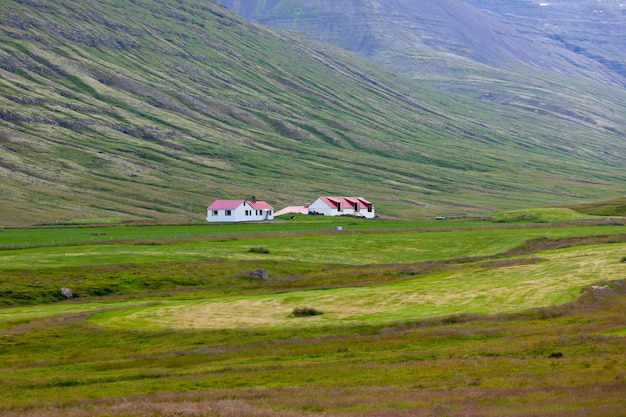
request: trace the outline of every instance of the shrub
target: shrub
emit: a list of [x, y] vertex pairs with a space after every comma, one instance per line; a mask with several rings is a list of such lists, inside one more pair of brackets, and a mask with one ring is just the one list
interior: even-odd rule
[[323, 313], [313, 308], [294, 308], [291, 315], [293, 317], [304, 317], [311, 316], [322, 315]]
[[619, 261], [622, 263], [626, 263], [626, 256], [622, 256], [621, 260]]
[[257, 253], [266, 253], [264, 254], [270, 253], [269, 249], [262, 247], [253, 247], [249, 249], [248, 252]]

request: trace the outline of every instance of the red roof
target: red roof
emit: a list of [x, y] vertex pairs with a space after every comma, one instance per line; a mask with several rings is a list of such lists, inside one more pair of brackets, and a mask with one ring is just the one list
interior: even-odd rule
[[213, 210], [230, 210], [235, 209], [241, 205], [245, 200], [215, 200], [208, 208], [208, 209]]
[[273, 210], [273, 207], [267, 203], [262, 201], [250, 202], [248, 200], [248, 203], [253, 209], [258, 210]]
[[333, 208], [337, 208], [338, 203], [342, 203], [343, 208], [349, 207], [354, 207], [356, 203], [359, 203], [359, 208], [365, 208], [372, 204], [372, 203], [365, 199], [361, 197], [320, 197], [328, 206]]
[[240, 206], [241, 204], [246, 203], [254, 210], [273, 210], [273, 207], [268, 204], [268, 203], [260, 201], [252, 202], [244, 200], [216, 200], [207, 208], [210, 210], [233, 210]]

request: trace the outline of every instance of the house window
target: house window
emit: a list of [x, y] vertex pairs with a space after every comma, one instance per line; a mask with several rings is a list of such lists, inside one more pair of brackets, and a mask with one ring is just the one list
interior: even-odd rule
[[337, 204], [337, 209], [339, 212], [343, 211], [342, 208], [342, 204], [343, 203], [339, 202]]
[[225, 214], [226, 216], [230, 216], [232, 215], [232, 211], [230, 210], [225, 210]]
[[373, 208], [372, 204], [368, 204], [367, 210], [369, 213], [373, 212]]
[[213, 210], [212, 213], [213, 216], [218, 216], [218, 210]]

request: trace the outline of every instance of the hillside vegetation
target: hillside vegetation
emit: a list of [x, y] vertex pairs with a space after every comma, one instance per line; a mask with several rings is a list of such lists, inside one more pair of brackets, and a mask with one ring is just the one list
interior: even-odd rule
[[[347, 50], [353, 51], [398, 72], [423, 79], [448, 77], [452, 82], [479, 81], [479, 72], [497, 74], [495, 81], [502, 81], [505, 71], [498, 73], [496, 69], [504, 69], [517, 75], [530, 76], [521, 72], [541, 72], [585, 77], [614, 85], [626, 86], [626, 41], [621, 35], [626, 19], [624, 4], [616, 0], [603, 1], [587, 0], [556, 0], [540, 4], [531, 0], [496, 2], [489, 0], [441, 0], [436, 2], [405, 0], [384, 2], [356, 0], [347, 0], [340, 3], [296, 0], [277, 0], [269, 2], [260, 0], [219, 0], [223, 4], [247, 18], [266, 25], [300, 33], [338, 45]], [[524, 86], [518, 79], [517, 88]]]
[[213, 1], [162, 2], [153, 0], [11, 1], [0, 3], [0, 222], [2, 226], [105, 219], [171, 221], [188, 222], [190, 209], [195, 221], [201, 221], [206, 207], [214, 198], [244, 198], [255, 195], [279, 207], [313, 201], [318, 195], [361, 195], [372, 201], [383, 216], [407, 217], [471, 213], [620, 196], [626, 178], [623, 103], [604, 99], [609, 92], [578, 81], [571, 86], [585, 106], [580, 110], [556, 111], [538, 106], [508, 106], [497, 102], [480, 102], [416, 84], [336, 47], [249, 23]]
[[626, 217], [626, 197], [622, 197], [620, 198], [579, 204], [571, 206], [572, 209], [585, 214], [597, 216], [617, 216]]
[[587, 94], [601, 101], [623, 103], [626, 84], [626, 41], [621, 33], [626, 21], [625, 6], [618, 1], [572, 0], [558, 0], [540, 3], [530, 0], [499, 2], [487, 0], [441, 0], [436, 2], [404, 0], [386, 2], [347, 0], [340, 3], [294, 0], [258, 1], [219, 0], [248, 19], [274, 27], [288, 30], [329, 42], [355, 52], [396, 72], [443, 90], [482, 101], [496, 101], [502, 104], [584, 119], [597, 111], [598, 102], [586, 102]]

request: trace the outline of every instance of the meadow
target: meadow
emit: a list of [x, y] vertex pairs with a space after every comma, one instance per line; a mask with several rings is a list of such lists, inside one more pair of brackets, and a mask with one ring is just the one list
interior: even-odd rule
[[[624, 350], [626, 333], [626, 230], [622, 221], [577, 222], [521, 221], [509, 222], [480, 221], [363, 223], [353, 219], [297, 219], [282, 231], [273, 225], [221, 225], [217, 234], [205, 225], [169, 226], [100, 226], [2, 230], [0, 256], [0, 416], [378, 416], [619, 416], [626, 410], [626, 355]], [[267, 269], [270, 279], [252, 279], [249, 273], [256, 268]], [[60, 287], [71, 288], [76, 297], [63, 300]], [[91, 241], [92, 233], [104, 233], [113, 240]], [[138, 230], [156, 232], [150, 238], [137, 238]], [[24, 245], [38, 233], [38, 245]], [[317, 314], [298, 316], [294, 311], [313, 311]], [[340, 222], [346, 227], [340, 233], [332, 228]]]

